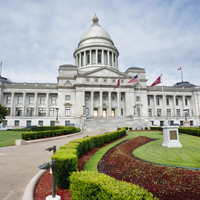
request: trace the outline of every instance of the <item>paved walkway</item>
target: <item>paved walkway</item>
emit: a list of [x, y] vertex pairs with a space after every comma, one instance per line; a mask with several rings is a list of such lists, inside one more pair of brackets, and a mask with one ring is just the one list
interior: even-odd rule
[[66, 138], [60, 139], [31, 144], [20, 146], [16, 146], [0, 147], [0, 199], [5, 200], [21, 200], [26, 187], [29, 182], [39, 171], [38, 166], [46, 162], [51, 161], [51, 157], [54, 152], [49, 152], [44, 149], [51, 147], [55, 145], [58, 148], [63, 145], [74, 139], [82, 138], [87, 135], [91, 136], [96, 135], [103, 133], [104, 132], [83, 132], [83, 133]]

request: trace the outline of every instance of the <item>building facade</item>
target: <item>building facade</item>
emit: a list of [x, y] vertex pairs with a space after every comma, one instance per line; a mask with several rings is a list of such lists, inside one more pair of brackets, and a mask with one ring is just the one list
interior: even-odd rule
[[[107, 123], [113, 126], [131, 126], [134, 128], [139, 125], [146, 126], [162, 126], [165, 121], [171, 124], [175, 123], [182, 125], [185, 119], [185, 111], [189, 112], [187, 118], [191, 126], [200, 126], [200, 87], [193, 85], [188, 82], [182, 82], [172, 86], [164, 86], [162, 91], [162, 86], [155, 86], [151, 87], [146, 85], [147, 80], [146, 78], [145, 69], [136, 67], [130, 67], [124, 72], [119, 72], [118, 62], [119, 52], [107, 31], [102, 28], [99, 24], [96, 14], [92, 20], [93, 22], [92, 26], [83, 34], [79, 43], [73, 54], [75, 63], [74, 65], [60, 65], [58, 71], [59, 73], [56, 84], [48, 83], [44, 84], [40, 83], [13, 83], [9, 84], [1, 81], [1, 92], [0, 94], [1, 104], [7, 108], [8, 113], [6, 119], [2, 124], [10, 127], [19, 128], [34, 125], [44, 126], [55, 125], [56, 115], [58, 109], [58, 120], [60, 125], [68, 125], [73, 123], [78, 127], [84, 128], [88, 126], [87, 122], [89, 121], [97, 127]], [[128, 83], [129, 80], [139, 73], [139, 83]], [[119, 78], [121, 83], [119, 87], [113, 90]], [[102, 118], [104, 123], [99, 122]]]

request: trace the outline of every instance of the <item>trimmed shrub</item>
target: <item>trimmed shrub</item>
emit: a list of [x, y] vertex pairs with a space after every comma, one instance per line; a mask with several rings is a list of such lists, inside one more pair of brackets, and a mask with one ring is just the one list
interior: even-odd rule
[[145, 130], [148, 130], [148, 127], [145, 127]]
[[119, 181], [113, 178], [101, 173], [93, 172], [81, 171], [83, 172], [73, 172], [70, 177], [70, 194], [72, 195], [72, 199], [91, 199], [89, 200], [98, 199], [104, 200], [113, 199], [119, 200], [124, 199], [147, 199], [149, 200], [154, 199], [152, 193], [148, 192], [149, 191], [145, 189], [130, 183]]
[[132, 127], [129, 127], [129, 130], [132, 130]]
[[[108, 142], [112, 141], [121, 137], [126, 134], [126, 131], [123, 127], [121, 130], [104, 134], [91, 137], [86, 137], [84, 138], [71, 141], [67, 144], [63, 146], [61, 146], [59, 150], [52, 156], [52, 160], [55, 159], [59, 159], [59, 162], [57, 162], [57, 167], [59, 170], [57, 175], [56, 176], [56, 184], [61, 187], [66, 188], [68, 188], [69, 184], [69, 178], [70, 174], [73, 170], [77, 172], [78, 161], [78, 157], [84, 154], [89, 150], [94, 148], [95, 147], [100, 146], [105, 143]], [[71, 166], [73, 162], [75, 166]], [[74, 162], [76, 161], [77, 163]]]
[[30, 133], [22, 133], [21, 139], [22, 138], [24, 140], [29, 140], [30, 138]]

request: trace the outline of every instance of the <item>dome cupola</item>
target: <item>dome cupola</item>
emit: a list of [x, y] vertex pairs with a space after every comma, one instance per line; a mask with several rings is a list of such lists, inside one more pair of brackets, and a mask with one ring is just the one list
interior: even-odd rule
[[99, 20], [97, 16], [96, 17], [96, 13], [92, 20], [94, 22], [93, 23], [90, 28], [85, 31], [81, 38], [77, 48], [76, 49], [73, 55], [74, 55], [75, 61], [75, 65], [79, 67], [79, 71], [87, 71], [95, 69], [103, 66], [103, 67], [107, 66], [112, 67], [116, 69], [118, 69], [118, 59], [119, 53], [112, 40], [108, 32], [99, 25]]

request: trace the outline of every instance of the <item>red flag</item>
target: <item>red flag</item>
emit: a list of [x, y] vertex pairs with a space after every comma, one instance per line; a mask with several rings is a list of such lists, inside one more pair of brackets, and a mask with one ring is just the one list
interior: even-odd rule
[[155, 80], [151, 86], [154, 86], [161, 83], [161, 76], [159, 76], [156, 80], [156, 82]]
[[119, 78], [115, 87], [114, 90], [118, 87], [120, 86], [120, 78]]
[[181, 67], [177, 69], [178, 71], [181, 70]]

